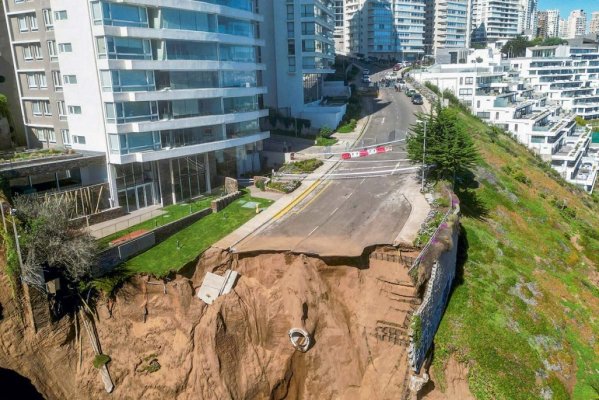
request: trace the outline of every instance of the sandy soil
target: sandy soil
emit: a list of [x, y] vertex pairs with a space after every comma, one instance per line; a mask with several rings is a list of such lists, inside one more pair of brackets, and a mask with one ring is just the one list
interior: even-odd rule
[[[0, 348], [0, 363], [25, 375], [50, 399], [320, 399], [400, 399], [404, 397], [408, 370], [406, 351], [407, 336], [400, 326], [406, 324], [406, 315], [416, 305], [398, 301], [397, 297], [415, 295], [415, 289], [397, 284], [406, 277], [405, 271], [381, 263], [365, 269], [352, 266], [328, 266], [319, 259], [280, 253], [261, 255], [238, 260], [223, 252], [214, 250], [207, 252], [195, 270], [188, 277], [181, 276], [165, 284], [139, 279], [127, 284], [112, 303], [99, 303], [96, 325], [103, 351], [113, 359], [108, 366], [116, 387], [113, 394], [107, 395], [92, 362], [94, 355], [86, 335], [82, 336], [81, 361], [79, 366], [79, 341], [69, 322], [42, 343], [34, 335], [26, 342], [37, 346], [24, 346], [7, 329], [6, 320], [0, 321], [0, 333], [5, 343], [11, 343], [10, 357], [4, 357], [5, 348]], [[216, 300], [213, 305], [207, 306], [194, 296], [207, 270], [222, 273], [231, 266], [241, 274], [233, 292]], [[306, 353], [299, 353], [290, 345], [288, 329], [302, 326], [313, 335], [313, 347]]]
[[474, 400], [468, 386], [468, 369], [465, 365], [461, 364], [452, 356], [448, 361], [446, 366], [445, 373], [446, 382], [445, 383], [446, 391], [441, 391], [438, 384], [435, 384], [435, 377], [431, 374], [431, 382], [423, 389], [421, 394], [417, 399], [426, 400]]

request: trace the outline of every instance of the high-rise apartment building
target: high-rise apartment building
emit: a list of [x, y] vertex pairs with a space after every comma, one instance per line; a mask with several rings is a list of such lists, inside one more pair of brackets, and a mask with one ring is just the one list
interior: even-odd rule
[[559, 28], [559, 10], [545, 10], [536, 12], [536, 35], [543, 38], [552, 37], [558, 37], [560, 33]]
[[519, 9], [518, 32], [521, 33], [527, 33], [534, 34], [536, 29], [536, 20], [537, 0], [519, 0]]
[[112, 206], [121, 206], [130, 211], [154, 204], [180, 202], [210, 191], [225, 176], [234, 176], [260, 168], [259, 149], [268, 132], [261, 132], [258, 120], [269, 113], [259, 105], [266, 90], [262, 85], [261, 73], [266, 68], [259, 60], [260, 49], [265, 44], [258, 36], [257, 24], [264, 19], [254, 11], [253, 0], [157, 1], [137, 0], [102, 1], [40, 0], [33, 1], [3, 0], [26, 125], [28, 129], [30, 142], [47, 147], [71, 148], [77, 152], [105, 157], [106, 163], [98, 165], [84, 165], [73, 172], [77, 186], [107, 181]]
[[538, 11], [536, 14], [536, 36], [543, 38], [544, 38], [548, 37], [547, 32], [548, 16], [547, 11]]
[[566, 37], [573, 38], [578, 36], [582, 36], [586, 34], [587, 20], [586, 13], [581, 9], [571, 11], [571, 12], [567, 21], [567, 29], [568, 31]]
[[351, 54], [378, 58], [380, 59], [419, 60], [424, 54], [425, 8], [425, 0], [383, 0], [379, 1], [363, 0], [345, 0], [345, 27], [346, 47]]
[[338, 111], [336, 107], [320, 107], [324, 96], [324, 81], [327, 74], [334, 73], [335, 49], [334, 33], [335, 29], [335, 5], [333, 0], [258, 0], [259, 11], [264, 15], [264, 21], [261, 25], [261, 31], [264, 36], [269, 38], [269, 44], [262, 53], [262, 59], [269, 72], [265, 76], [265, 83], [269, 90], [264, 99], [266, 105], [291, 116], [311, 119], [313, 127], [319, 127], [325, 124], [334, 129], [343, 116], [344, 111]]
[[568, 26], [567, 21], [562, 18], [559, 18], [558, 23], [557, 37], [563, 38], [567, 38], [568, 36]]
[[426, 24], [425, 33], [425, 44], [427, 54], [431, 54], [436, 56], [441, 49], [460, 48], [465, 48], [469, 47], [469, 0], [426, 0], [425, 19]]
[[520, 9], [520, 0], [472, 0], [472, 30], [471, 41], [474, 43], [480, 43], [493, 42], [498, 40], [515, 38], [518, 34]]
[[547, 25], [547, 37], [560, 37], [560, 17], [559, 10], [555, 9], [551, 10], [546, 10], [548, 16]]
[[346, 55], [345, 34], [345, 20], [344, 16], [345, 12], [344, 7], [345, 0], [334, 0], [335, 27], [334, 33], [335, 45], [335, 49], [337, 54]]
[[597, 34], [599, 34], [599, 12], [595, 11], [597, 12], [593, 12], [592, 15], [590, 25], [590, 33]]

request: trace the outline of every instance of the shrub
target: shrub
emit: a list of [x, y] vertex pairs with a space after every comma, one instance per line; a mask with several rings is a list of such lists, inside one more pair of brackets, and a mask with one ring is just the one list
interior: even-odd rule
[[94, 368], [99, 369], [101, 368], [109, 362], [111, 361], [111, 357], [105, 354], [98, 354], [94, 357], [93, 364]]
[[262, 191], [266, 190], [265, 189], [265, 181], [263, 180], [258, 180], [255, 185], [256, 187]]
[[333, 130], [329, 127], [325, 125], [326, 126], [321, 127], [320, 131], [319, 132], [320, 136], [323, 137], [327, 138], [331, 136], [333, 132]]

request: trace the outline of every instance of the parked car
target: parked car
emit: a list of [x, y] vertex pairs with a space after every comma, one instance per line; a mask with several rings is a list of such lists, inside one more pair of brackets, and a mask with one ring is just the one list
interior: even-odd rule
[[370, 76], [366, 75], [364, 75], [362, 79], [362, 82], [365, 83], [370, 83], [371, 81]]
[[401, 70], [403, 66], [402, 65], [401, 63], [398, 63], [394, 65], [393, 70], [393, 71], [397, 71]]
[[411, 102], [412, 100], [412, 104], [417, 105], [423, 105], [424, 103], [422, 96], [419, 94], [414, 94], [412, 97]]
[[416, 92], [412, 89], [410, 89], [405, 92], [407, 97], [414, 97], [412, 96], [416, 94]]
[[369, 75], [370, 73], [369, 69], [363, 69], [363, 75]]

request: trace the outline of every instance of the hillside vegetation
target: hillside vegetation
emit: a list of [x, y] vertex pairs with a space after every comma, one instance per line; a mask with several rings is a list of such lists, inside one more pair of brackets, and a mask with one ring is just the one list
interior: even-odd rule
[[599, 206], [597, 199], [567, 184], [548, 166], [508, 136], [491, 129], [479, 120], [461, 111], [460, 119], [473, 138], [481, 156], [471, 181], [461, 183], [468, 188], [459, 190], [463, 212], [459, 270], [452, 296], [435, 340], [435, 354], [432, 370], [436, 384], [443, 389], [445, 368], [451, 356], [468, 366], [468, 382], [471, 393], [478, 399], [576, 399], [587, 400], [599, 398], [599, 245]]

